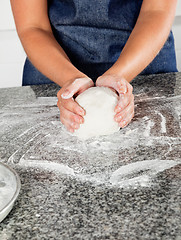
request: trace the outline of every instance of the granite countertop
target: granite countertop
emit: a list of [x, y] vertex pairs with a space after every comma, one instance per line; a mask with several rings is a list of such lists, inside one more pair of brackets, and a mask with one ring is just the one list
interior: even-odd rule
[[0, 89], [0, 161], [8, 164], [16, 170], [20, 177], [22, 185], [19, 197], [13, 209], [8, 216], [0, 225], [0, 240], [13, 240], [20, 239], [24, 240], [63, 239], [83, 239], [87, 240], [98, 239], [130, 240], [147, 239], [181, 240], [181, 234], [181, 152], [181, 73], [173, 73], [139, 77], [133, 81], [135, 98], [135, 117], [131, 124], [113, 135], [90, 139], [84, 142], [69, 134], [60, 123], [56, 95], [59, 87], [54, 84], [50, 85], [32, 86], [4, 89]]

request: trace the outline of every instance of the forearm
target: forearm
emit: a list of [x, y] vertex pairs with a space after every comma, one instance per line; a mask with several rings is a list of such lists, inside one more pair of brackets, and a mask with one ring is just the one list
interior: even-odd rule
[[116, 74], [124, 77], [129, 82], [136, 76], [146, 68], [156, 56], [160, 50], [163, 46], [168, 37], [174, 17], [174, 11], [170, 13], [163, 11], [157, 11], [145, 11], [141, 12], [137, 22], [123, 50], [118, 60], [105, 74]]
[[29, 28], [20, 33], [19, 34], [22, 44], [26, 52], [28, 57], [33, 64], [36, 68], [50, 79], [62, 87], [67, 81], [80, 77], [86, 76], [76, 68], [70, 61], [68, 57], [64, 51], [55, 39], [52, 32], [37, 28]]

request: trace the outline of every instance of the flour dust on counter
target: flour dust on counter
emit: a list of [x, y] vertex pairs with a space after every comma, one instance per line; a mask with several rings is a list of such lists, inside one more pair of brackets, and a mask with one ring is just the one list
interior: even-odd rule
[[59, 120], [59, 111], [56, 105], [57, 99], [54, 97], [60, 88], [52, 85], [25, 87], [14, 89], [0, 90], [0, 160], [13, 167], [20, 176], [22, 184], [21, 192], [13, 209], [6, 219], [0, 224], [0, 238], [10, 240], [18, 238], [30, 240], [49, 239], [74, 239], [125, 239], [133, 240], [137, 239], [152, 240], [160, 239], [173, 240], [180, 238], [180, 227], [181, 215], [180, 211], [181, 129], [181, 73], [169, 74], [140, 77], [135, 83], [133, 80], [135, 100], [135, 116], [132, 122], [125, 128], [111, 135], [91, 138], [83, 141], [67, 132]]
[[[105, 136], [95, 137], [85, 140], [81, 140], [66, 131], [64, 127], [59, 120], [59, 112], [56, 103], [57, 99], [53, 97], [39, 97], [30, 102], [23, 104], [8, 105], [4, 107], [1, 116], [0, 130], [1, 142], [5, 147], [4, 154], [1, 152], [1, 158], [10, 163], [30, 168], [40, 168], [46, 171], [55, 171], [61, 174], [71, 176], [79, 181], [87, 181], [97, 185], [102, 184], [109, 186], [115, 185], [121, 187], [148, 187], [156, 183], [155, 180], [160, 173], [179, 164], [180, 160], [181, 151], [179, 147], [181, 140], [179, 117], [180, 110], [178, 107], [181, 97], [157, 98], [146, 98], [140, 99], [140, 95], [137, 94], [135, 104], [135, 116], [132, 122], [125, 128], [113, 134]], [[5, 151], [8, 145], [8, 152]]]
[[[57, 113], [57, 109], [54, 104], [55, 99], [53, 98], [48, 101], [43, 98], [38, 98], [37, 105], [34, 103], [27, 105], [23, 112], [24, 115], [21, 121], [17, 113], [13, 115], [18, 117], [17, 122], [27, 123], [32, 122], [37, 124], [26, 129], [11, 140], [10, 143], [16, 150], [9, 156], [8, 161], [13, 164], [17, 164], [22, 167], [42, 169], [45, 171], [54, 171], [64, 175], [68, 175], [80, 181], [86, 181], [96, 185], [102, 184], [110, 187], [114, 186], [126, 188], [133, 187], [149, 187], [157, 183], [155, 180], [160, 173], [179, 164], [180, 163], [179, 156], [180, 150], [178, 146], [181, 142], [179, 137], [180, 131], [175, 132], [167, 131], [167, 126], [175, 113], [172, 108], [170, 112], [170, 103], [160, 100], [162, 104], [158, 104], [156, 110], [152, 110], [152, 103], [148, 101], [143, 105], [147, 105], [143, 115], [136, 114], [135, 118], [131, 124], [126, 128], [122, 129], [118, 132], [107, 136], [96, 137], [86, 140], [81, 140], [66, 131], [58, 119], [55, 122], [55, 116]], [[178, 157], [172, 157], [173, 151], [177, 151]], [[147, 158], [141, 156], [147, 151]], [[178, 122], [175, 122], [176, 128], [179, 130]], [[138, 100], [136, 108], [141, 107]], [[16, 126], [16, 120], [10, 123]], [[18, 106], [11, 111], [17, 111]], [[37, 110], [38, 111], [39, 121], [37, 118]], [[137, 156], [132, 159], [129, 156]], [[30, 116], [26, 113], [31, 112]], [[4, 116], [6, 120], [8, 115]], [[177, 101], [173, 98], [172, 101]]]
[[112, 172], [105, 167], [104, 172], [101, 172], [97, 167], [97, 172], [92, 173], [86, 165], [84, 165], [69, 167], [70, 166], [59, 163], [55, 163], [50, 161], [38, 161], [32, 160], [26, 160], [26, 162], [20, 161], [18, 165], [24, 168], [32, 168], [38, 169], [42, 171], [48, 172], [52, 172], [77, 179], [78, 181], [89, 182], [95, 185], [104, 185], [108, 187], [117, 186], [115, 187], [127, 188], [150, 187], [156, 184], [156, 179], [158, 175], [166, 170], [174, 167], [181, 164], [181, 161], [177, 160], [173, 161], [174, 160], [158, 160], [160, 159], [152, 160], [145, 160], [123, 165], [114, 171]]
[[[146, 160], [142, 161], [138, 161], [134, 163], [128, 164], [121, 167], [111, 174], [110, 181], [113, 185], [124, 186], [130, 186], [134, 185], [135, 186], [137, 185], [144, 186], [142, 187], [151, 185], [154, 178], [157, 174], [173, 167], [179, 164], [179, 161], [167, 160]], [[129, 177], [132, 176], [132, 178]]]

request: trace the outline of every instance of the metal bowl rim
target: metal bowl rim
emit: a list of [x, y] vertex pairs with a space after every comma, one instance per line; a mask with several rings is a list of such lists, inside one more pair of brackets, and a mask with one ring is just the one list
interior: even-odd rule
[[0, 209], [0, 214], [1, 214], [7, 210], [9, 206], [13, 205], [17, 198], [19, 194], [21, 188], [21, 184], [19, 176], [15, 170], [11, 167], [8, 165], [4, 163], [0, 162], [0, 165], [4, 166], [6, 168], [13, 173], [16, 179], [17, 186], [16, 187], [15, 193], [14, 193], [12, 198], [11, 199], [2, 209], [1, 211]]

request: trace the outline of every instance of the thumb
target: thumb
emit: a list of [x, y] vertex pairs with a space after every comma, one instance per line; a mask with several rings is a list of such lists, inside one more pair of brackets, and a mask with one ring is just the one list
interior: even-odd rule
[[98, 78], [96, 82], [96, 86], [100, 86], [109, 87], [115, 89], [119, 94], [123, 94], [127, 92], [127, 87], [126, 80], [124, 78], [113, 76], [115, 75], [109, 75], [105, 76], [102, 76]]
[[61, 95], [61, 96], [63, 99], [67, 99], [71, 98], [82, 88], [88, 88], [94, 85], [93, 84], [93, 83], [91, 79], [87, 77], [83, 78], [78, 78], [73, 81], [72, 84], [69, 85]]

